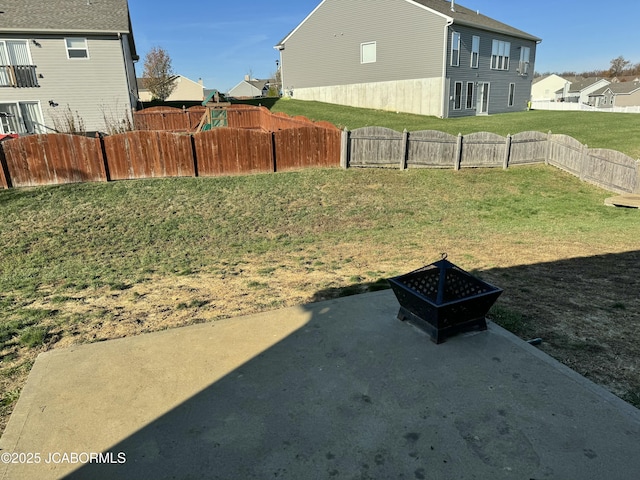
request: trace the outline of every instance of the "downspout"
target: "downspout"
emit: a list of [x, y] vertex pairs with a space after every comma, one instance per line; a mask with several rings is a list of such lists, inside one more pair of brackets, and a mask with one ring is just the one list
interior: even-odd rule
[[120, 43], [124, 66], [125, 76], [128, 96], [129, 110], [131, 112], [135, 111], [139, 94], [137, 88], [137, 83], [132, 84], [131, 81], [135, 82], [135, 66], [133, 72], [131, 70], [128, 61], [129, 56], [133, 55], [129, 48], [125, 43], [128, 41], [128, 37], [126, 37], [120, 32], [118, 32], [118, 38]]
[[449, 28], [453, 23], [453, 18], [449, 18], [446, 23], [444, 29], [444, 44], [443, 53], [442, 76], [442, 82], [441, 86], [442, 92], [442, 98], [441, 113], [440, 118], [444, 118], [447, 111], [447, 107], [449, 100], [448, 95], [446, 95], [446, 75], [447, 59], [449, 50], [448, 45], [448, 38]]
[[[283, 60], [283, 56], [282, 52], [285, 48], [285, 46], [283, 45], [278, 45], [274, 47], [277, 51], [278, 49], [279, 57], [280, 82], [280, 91], [282, 92], [282, 96], [285, 97], [286, 96], [284, 76]], [[280, 94], [280, 92], [277, 93]]]

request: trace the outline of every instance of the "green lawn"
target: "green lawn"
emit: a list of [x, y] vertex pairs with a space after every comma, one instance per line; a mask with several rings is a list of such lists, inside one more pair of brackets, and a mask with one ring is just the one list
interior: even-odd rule
[[[543, 336], [547, 352], [640, 406], [640, 346], [639, 263], [635, 258], [640, 230], [637, 210], [604, 207], [603, 200], [610, 194], [552, 167], [539, 165], [501, 169], [426, 170], [314, 169], [298, 172], [215, 178], [175, 178], [0, 190], [0, 394], [0, 427], [5, 422], [37, 354], [51, 348], [118, 337], [311, 301], [380, 287], [384, 279], [438, 259], [446, 251], [452, 261], [506, 288], [493, 318], [524, 337]], [[624, 141], [630, 151], [640, 151], [636, 134], [640, 115], [587, 114], [528, 112], [491, 117], [448, 120], [377, 112], [281, 99], [271, 108], [349, 126], [380, 125], [401, 130], [438, 129], [453, 133], [488, 130], [503, 134], [530, 129], [570, 134], [592, 146], [613, 148], [612, 142]], [[577, 261], [562, 274], [554, 273], [553, 263], [602, 255], [614, 254], [602, 268], [589, 261]]]
[[325, 120], [350, 130], [365, 126], [382, 126], [401, 131], [405, 129], [412, 131], [433, 129], [442, 131], [455, 135], [459, 133], [466, 134], [483, 131], [493, 132], [504, 136], [530, 130], [569, 135], [592, 148], [606, 148], [620, 151], [636, 159], [640, 159], [640, 114], [584, 112], [529, 111], [487, 116], [475, 116], [453, 119], [445, 119], [401, 113], [397, 113], [294, 100], [283, 100], [263, 99], [258, 101], [275, 112], [282, 112], [292, 115], [303, 115], [313, 120]]

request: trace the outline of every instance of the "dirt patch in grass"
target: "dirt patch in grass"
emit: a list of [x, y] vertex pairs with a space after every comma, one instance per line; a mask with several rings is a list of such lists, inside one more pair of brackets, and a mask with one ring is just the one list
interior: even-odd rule
[[[232, 265], [224, 265], [215, 272], [172, 277], [157, 277], [123, 290], [106, 287], [78, 291], [63, 298], [53, 295], [28, 305], [35, 312], [50, 312], [40, 324], [47, 336], [39, 347], [18, 343], [2, 353], [6, 371], [2, 381], [5, 409], [0, 426], [3, 430], [9, 414], [37, 354], [50, 349], [129, 336], [210, 321], [384, 288], [384, 279], [437, 259], [436, 252], [413, 250], [401, 253], [392, 245], [369, 249], [356, 245], [341, 244], [320, 251], [313, 247], [299, 252], [295, 257], [284, 258], [274, 255], [248, 257]], [[639, 297], [640, 252], [624, 252], [568, 259], [554, 259], [562, 250], [543, 249], [547, 253], [525, 252], [515, 256], [506, 243], [495, 243], [500, 255], [487, 256], [483, 249], [467, 246], [449, 252], [449, 259], [505, 289], [492, 318], [523, 338], [543, 338], [542, 349], [562, 362], [637, 406], [640, 387], [638, 328], [640, 307]], [[521, 261], [537, 263], [517, 264]]]

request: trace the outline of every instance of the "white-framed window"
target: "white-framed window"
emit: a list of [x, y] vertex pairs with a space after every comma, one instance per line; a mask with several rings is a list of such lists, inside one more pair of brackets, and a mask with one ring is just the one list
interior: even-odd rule
[[474, 35], [472, 38], [472, 44], [470, 64], [470, 68], [478, 68], [479, 64], [480, 37]]
[[460, 110], [462, 106], [462, 89], [463, 83], [461, 82], [455, 82], [454, 91], [454, 110]]
[[475, 83], [473, 82], [467, 82], [466, 87], [466, 109], [470, 109], [474, 108], [474, 103], [473, 103], [475, 87]]
[[361, 64], [370, 63], [375, 63], [377, 60], [377, 42], [369, 42], [361, 43]]
[[508, 104], [509, 107], [513, 107], [514, 105], [515, 91], [515, 83], [510, 83], [509, 85]]
[[27, 40], [2, 40], [0, 43], [0, 86], [26, 87], [37, 86], [37, 81], [35, 72], [35, 68], [32, 63], [28, 42]]
[[36, 101], [27, 101], [23, 102], [0, 103], [0, 133], [6, 134], [11, 133], [25, 134], [28, 133], [45, 133], [42, 117], [42, 113], [40, 103]]
[[67, 54], [67, 59], [84, 59], [89, 58], [89, 54], [88, 49], [87, 42], [86, 38], [77, 38], [65, 38], [65, 43]]
[[450, 65], [453, 66], [459, 66], [460, 56], [460, 49], [461, 37], [459, 32], [452, 32], [451, 48], [451, 52]]
[[497, 40], [493, 40], [492, 46], [491, 69], [502, 70], [509, 70], [510, 42], [508, 42]]
[[520, 75], [527, 75], [529, 71], [530, 57], [530, 47], [522, 47], [520, 52], [519, 71]]

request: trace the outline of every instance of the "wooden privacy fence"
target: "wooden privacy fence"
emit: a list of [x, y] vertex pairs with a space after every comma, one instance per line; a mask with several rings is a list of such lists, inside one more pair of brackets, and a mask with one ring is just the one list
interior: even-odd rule
[[62, 134], [32, 135], [0, 143], [0, 187], [5, 188], [83, 182], [164, 177], [225, 175], [281, 171], [320, 166], [339, 166], [341, 130], [318, 127], [308, 122], [306, 126], [273, 132], [252, 129], [220, 128], [189, 135], [157, 131], [136, 131], [100, 138], [91, 138]]
[[[428, 168], [508, 167], [514, 165], [545, 163], [558, 167], [602, 188], [619, 193], [640, 193], [639, 162], [619, 152], [605, 149], [590, 149], [571, 137], [530, 131], [504, 137], [492, 133], [482, 132], [456, 136], [437, 131], [400, 132], [380, 127], [366, 127], [348, 132], [300, 117], [288, 118], [280, 114], [264, 116], [266, 109], [248, 107], [233, 120], [239, 128], [219, 128], [195, 134], [181, 134], [159, 131], [137, 131], [101, 138], [90, 138], [60, 134], [34, 135], [0, 142], [0, 184], [3, 188], [79, 182], [179, 176], [207, 176], [282, 171], [311, 167], [365, 167]], [[269, 131], [257, 126], [263, 120], [276, 131]]]
[[[306, 126], [315, 126], [336, 129], [334, 125], [327, 122], [314, 122], [302, 116], [291, 117], [283, 113], [272, 113], [265, 107], [259, 107], [247, 105], [234, 105], [226, 108], [227, 120], [227, 127], [249, 129], [261, 129], [269, 132]], [[177, 132], [195, 132], [207, 108], [202, 106], [194, 106], [187, 109], [183, 109], [172, 107], [154, 107], [140, 111], [134, 113], [134, 123], [136, 130], [155, 130]]]
[[342, 166], [363, 167], [432, 168], [498, 167], [507, 168], [513, 165], [544, 163], [552, 165], [571, 173], [588, 182], [617, 193], [640, 193], [640, 162], [620, 152], [604, 149], [590, 149], [571, 137], [530, 131], [504, 137], [493, 133], [481, 132], [456, 136], [437, 131], [400, 132], [380, 127], [366, 127], [343, 133], [343, 145], [347, 145], [342, 155]]
[[153, 107], [139, 111], [134, 112], [134, 125], [137, 130], [154, 130], [176, 132], [191, 132], [195, 131], [202, 117], [206, 110], [204, 106], [194, 106], [187, 109], [182, 109], [171, 107]]

